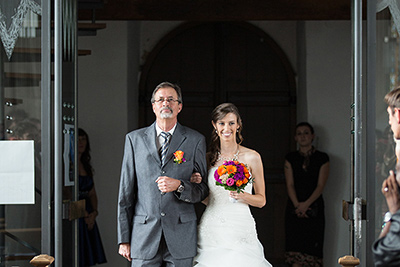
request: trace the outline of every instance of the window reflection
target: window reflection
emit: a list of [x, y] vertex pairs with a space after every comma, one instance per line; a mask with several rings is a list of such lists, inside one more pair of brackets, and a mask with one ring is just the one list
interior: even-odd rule
[[5, 1], [1, 1], [0, 6], [0, 36], [7, 56], [10, 61], [15, 45], [20, 34], [25, 37], [36, 37], [36, 30], [38, 27], [38, 23], [37, 16], [33, 16], [27, 12], [32, 12], [38, 15], [41, 15], [41, 0], [27, 0], [23, 1], [17, 0], [9, 0]]
[[[389, 174], [389, 170], [394, 170], [397, 160], [395, 154], [396, 144], [388, 122], [387, 106], [384, 101], [384, 97], [387, 93], [400, 85], [400, 40], [396, 25], [391, 16], [392, 6], [390, 11], [388, 7], [377, 14], [376, 27], [376, 120], [376, 170], [375, 197], [376, 201], [375, 208], [375, 236], [378, 237], [381, 230], [383, 216], [388, 210], [385, 199], [381, 192], [382, 181], [387, 178]], [[386, 1], [379, 1], [383, 3]]]
[[41, 46], [40, 29], [40, 15], [41, 0], [8, 0], [0, 2], [0, 35], [2, 48], [0, 50], [0, 63], [2, 75], [0, 87], [0, 97], [1, 103], [0, 138], [7, 141], [34, 140], [35, 166], [35, 203], [20, 205], [0, 205], [0, 266], [30, 266], [28, 260], [41, 252], [41, 138], [41, 67], [40, 56]]

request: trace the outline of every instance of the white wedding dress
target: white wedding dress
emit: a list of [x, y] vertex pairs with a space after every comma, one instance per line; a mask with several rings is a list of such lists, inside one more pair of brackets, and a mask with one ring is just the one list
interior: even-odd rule
[[[208, 185], [210, 189], [207, 208], [203, 214], [198, 229], [198, 253], [194, 260], [193, 266], [198, 267], [261, 267], [267, 267], [272, 266], [264, 257], [263, 247], [258, 239], [254, 219], [247, 204], [240, 201], [234, 202], [230, 201], [229, 196], [229, 192], [222, 187], [215, 184], [214, 173], [217, 167], [214, 167], [209, 170], [208, 177]], [[245, 187], [245, 192], [252, 193], [252, 185], [250, 184]]]

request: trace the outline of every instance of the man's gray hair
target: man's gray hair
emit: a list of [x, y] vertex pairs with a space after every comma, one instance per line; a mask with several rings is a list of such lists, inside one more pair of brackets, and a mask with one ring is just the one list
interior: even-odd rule
[[154, 103], [155, 101], [155, 95], [158, 90], [162, 88], [173, 88], [176, 92], [178, 97], [178, 101], [179, 103], [183, 103], [181, 89], [177, 84], [175, 84], [168, 82], [162, 82], [155, 88], [152, 94], [151, 101], [151, 103]]

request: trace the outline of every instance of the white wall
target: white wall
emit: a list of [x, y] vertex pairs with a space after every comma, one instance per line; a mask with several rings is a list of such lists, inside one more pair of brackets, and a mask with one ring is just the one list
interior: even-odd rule
[[349, 224], [342, 217], [342, 200], [350, 201], [350, 121], [351, 113], [350, 106], [352, 102], [351, 91], [351, 26], [350, 22], [333, 22], [315, 21], [306, 23], [306, 47], [307, 61], [306, 65], [307, 81], [307, 95], [308, 121], [314, 125], [318, 140], [318, 149], [327, 152], [330, 157], [330, 175], [324, 193], [326, 209], [326, 222], [324, 256], [325, 266], [338, 266], [337, 262], [338, 258], [349, 254]]
[[[91, 139], [93, 164], [96, 171], [95, 179], [99, 200], [99, 213], [98, 222], [109, 262], [106, 266], [123, 266], [124, 261], [117, 253], [116, 226], [116, 210], [120, 164], [122, 159], [124, 134], [135, 127], [137, 119], [134, 112], [137, 107], [137, 93], [135, 81], [138, 76], [139, 64], [143, 64], [146, 56], [161, 38], [181, 22], [168, 22], [146, 21], [141, 22], [107, 21], [107, 28], [98, 32], [98, 37], [79, 37], [79, 49], [92, 49], [92, 56], [79, 57], [79, 125], [88, 131]], [[298, 118], [310, 121], [314, 125], [318, 139], [318, 148], [328, 153], [331, 161], [331, 173], [324, 193], [326, 206], [326, 231], [324, 252], [325, 256], [325, 267], [338, 266], [337, 259], [349, 253], [349, 244], [348, 223], [342, 219], [341, 210], [342, 199], [349, 200], [350, 154], [350, 123], [351, 85], [351, 33], [350, 22], [313, 21], [302, 24], [302, 31], [297, 32], [297, 22], [290, 21], [284, 22], [259, 21], [251, 23], [266, 31], [281, 47], [285, 52], [294, 69], [301, 68], [305, 74], [303, 90], [308, 91], [305, 98], [298, 97]], [[299, 34], [303, 34], [305, 46], [304, 50], [307, 60], [300, 60], [296, 44]]]
[[98, 208], [99, 214], [97, 221], [100, 231], [108, 262], [109, 263], [101, 265], [105, 267], [125, 266], [125, 261], [117, 252], [117, 233], [116, 229], [117, 211], [117, 200], [120, 170], [123, 152], [124, 137], [128, 130], [128, 105], [137, 106], [134, 100], [128, 98], [128, 85], [131, 81], [129, 50], [128, 46], [129, 22], [106, 22], [108, 28], [98, 31], [97, 36], [79, 37], [79, 49], [91, 49], [92, 55], [79, 58], [78, 70], [79, 74], [79, 92], [78, 96], [79, 126], [87, 131], [90, 138], [92, 161], [95, 172], [94, 179], [99, 202]]

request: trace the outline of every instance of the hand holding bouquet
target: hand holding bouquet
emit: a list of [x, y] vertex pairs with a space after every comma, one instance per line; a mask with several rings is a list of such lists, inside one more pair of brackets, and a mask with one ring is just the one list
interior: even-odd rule
[[253, 182], [253, 179], [250, 174], [249, 168], [244, 164], [237, 161], [226, 161], [218, 167], [214, 174], [214, 177], [216, 181], [216, 185], [223, 186], [227, 190], [231, 191], [235, 191], [239, 193], [243, 192], [243, 190], [247, 184]]

